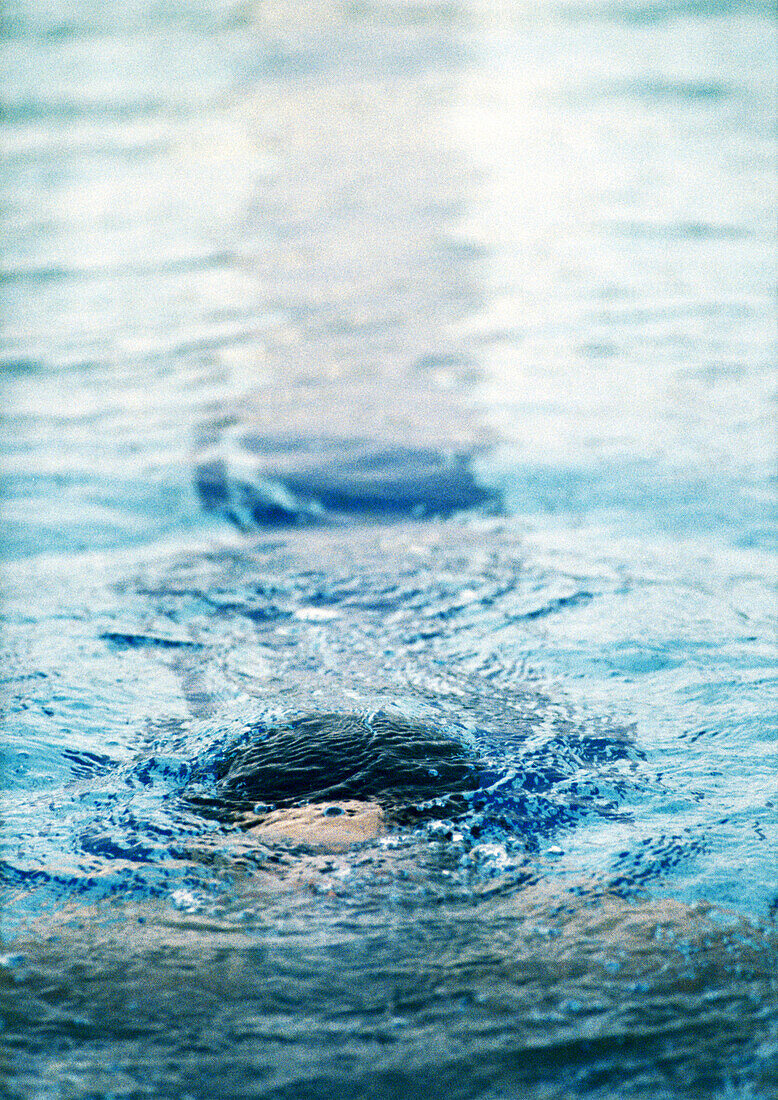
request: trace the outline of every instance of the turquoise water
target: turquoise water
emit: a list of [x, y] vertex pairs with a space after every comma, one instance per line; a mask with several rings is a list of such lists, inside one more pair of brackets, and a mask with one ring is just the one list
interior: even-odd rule
[[[13, 3], [0, 18], [2, 85], [0, 451], [3, 570], [3, 1002], [9, 1096], [36, 1096], [421, 1096], [438, 1080], [452, 1096], [768, 1096], [776, 1086], [776, 690], [774, 345], [776, 30], [770, 4], [747, 2], [310, 3]], [[309, 894], [279, 894], [261, 875], [296, 875], [301, 855], [230, 855], [230, 830], [185, 794], [228, 752], [310, 714], [393, 715], [453, 739], [478, 761], [480, 781], [461, 816], [439, 804], [359, 858], [313, 865]], [[580, 897], [607, 905], [721, 906], [726, 915], [701, 931], [694, 915], [660, 961], [654, 924], [641, 942], [630, 917], [617, 935], [569, 914]], [[202, 856], [206, 839], [227, 854]]]

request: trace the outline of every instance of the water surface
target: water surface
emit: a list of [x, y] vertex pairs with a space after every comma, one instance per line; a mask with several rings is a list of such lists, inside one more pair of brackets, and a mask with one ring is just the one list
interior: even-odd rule
[[[775, 907], [776, 820], [773, 357], [775, 32], [769, 5], [754, 2], [341, 3], [14, 3], [0, 22], [3, 81], [2, 272], [3, 814], [3, 1088], [10, 1097], [403, 1097], [770, 1097], [778, 1087]], [[348, 853], [252, 842], [243, 814], [355, 795], [383, 805], [388, 831]]]

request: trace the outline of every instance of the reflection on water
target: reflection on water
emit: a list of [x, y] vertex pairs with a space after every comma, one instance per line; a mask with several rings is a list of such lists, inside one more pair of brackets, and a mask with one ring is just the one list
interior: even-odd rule
[[[3, 79], [2, 296], [3, 791], [1, 1013], [3, 1094], [12, 1097], [419, 1097], [770, 1097], [778, 1087], [775, 908], [774, 442], [770, 403], [774, 74], [769, 6], [756, 0], [336, 3], [141, 0], [125, 5], [13, 0], [0, 18]], [[356, 847], [341, 842], [338, 819], [363, 829]]]

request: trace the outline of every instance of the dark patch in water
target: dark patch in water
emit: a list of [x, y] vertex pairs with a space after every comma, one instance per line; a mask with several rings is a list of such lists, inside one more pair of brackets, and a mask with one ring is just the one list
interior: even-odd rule
[[172, 637], [143, 632], [121, 631], [104, 631], [98, 636], [102, 639], [108, 641], [115, 645], [134, 648], [149, 647], [172, 648], [203, 649], [203, 644], [189, 639]]
[[708, 849], [711, 838], [699, 830], [686, 829], [681, 833], [644, 838], [632, 848], [618, 853], [614, 861], [612, 875], [605, 881], [606, 889], [615, 890], [625, 886], [633, 890], [665, 876], [674, 869], [692, 860]]
[[476, 482], [470, 468], [471, 453], [349, 439], [306, 439], [274, 440], [246, 435], [241, 441], [241, 460], [236, 464], [220, 456], [201, 463], [196, 470], [196, 484], [205, 508], [223, 515], [239, 526], [272, 526], [356, 517], [448, 517], [456, 512], [486, 504], [492, 499], [490, 493]]
[[[326, 714], [303, 717], [275, 726], [256, 725], [245, 742], [228, 750], [214, 765], [195, 773], [196, 786], [187, 792], [187, 799], [220, 818], [252, 810], [257, 803], [279, 807], [349, 798], [379, 801], [396, 820], [412, 820], [424, 815], [447, 816], [466, 807], [463, 796], [478, 788], [478, 766], [472, 751], [434, 728], [382, 713], [372, 715]], [[213, 794], [203, 793], [202, 782], [214, 784]]]
[[70, 764], [73, 777], [79, 779], [87, 779], [106, 774], [111, 771], [116, 764], [110, 757], [84, 750], [64, 749], [62, 753], [63, 758]]
[[630, 94], [651, 99], [662, 99], [666, 98], [683, 101], [716, 101], [733, 96], [733, 89], [724, 83], [716, 81], [690, 81], [640, 80], [630, 82], [614, 89], [615, 92], [624, 91]]
[[43, 884], [51, 879], [51, 875], [44, 871], [34, 868], [27, 868], [17, 867], [3, 859], [0, 863], [0, 884], [11, 887], [27, 887], [37, 884]]
[[[592, 5], [601, 17], [620, 23], [648, 26], [686, 17], [700, 18], [750, 14], [761, 15], [767, 9], [762, 0], [631, 0], [604, 0], [601, 8]], [[591, 18], [590, 5], [571, 4], [565, 13], [569, 18], [577, 20]]]
[[545, 604], [539, 607], [526, 612], [519, 617], [529, 620], [532, 620], [544, 617], [557, 611], [591, 601], [594, 597], [592, 593], [583, 590], [572, 594], [550, 600]]

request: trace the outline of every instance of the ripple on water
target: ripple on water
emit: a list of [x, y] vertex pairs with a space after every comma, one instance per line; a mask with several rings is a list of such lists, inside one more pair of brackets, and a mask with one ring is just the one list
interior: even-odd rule
[[[775, 929], [657, 896], [715, 897], [764, 913], [775, 893], [770, 843], [776, 815], [766, 676], [774, 608], [766, 583], [774, 440], [768, 410], [767, 104], [765, 4], [750, 0], [495, 5], [407, 4], [62, 3], [15, 1], [0, 23], [0, 64], [11, 66], [0, 199], [13, 238], [2, 259], [4, 547], [24, 560], [8, 574], [10, 796], [4, 799], [3, 923], [34, 917], [0, 962], [0, 1006], [17, 1095], [73, 1094], [282, 1098], [451, 1097], [767, 1096], [775, 1093]], [[386, 801], [388, 831], [345, 853], [304, 853], [255, 822], [336, 792]], [[483, 456], [453, 405], [472, 364], [488, 373], [484, 405], [506, 447]], [[79, 555], [79, 547], [126, 547], [190, 525], [194, 542], [172, 563], [167, 552]], [[455, 98], [472, 110], [465, 165], [448, 149]], [[242, 539], [205, 520], [203, 502], [245, 528], [275, 529]], [[515, 524], [476, 518], [502, 495]], [[469, 158], [485, 153], [478, 183]]]
[[487, 503], [492, 495], [475, 480], [466, 454], [426, 448], [412, 448], [398, 443], [342, 438], [263, 439], [248, 435], [241, 441], [242, 451], [199, 464], [196, 484], [206, 507], [224, 515], [241, 528], [270, 526], [347, 518], [423, 516], [447, 517], [455, 512]]

